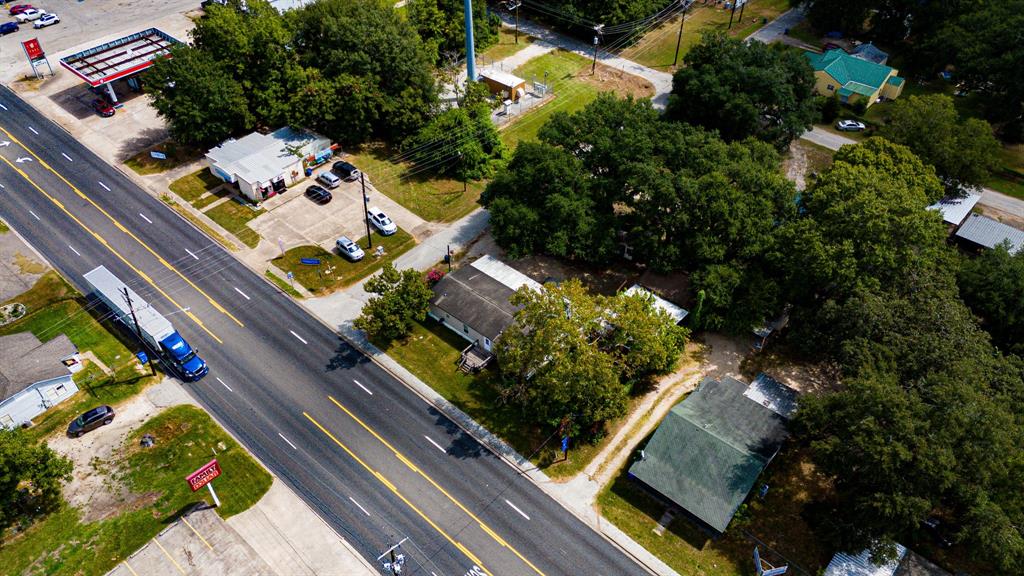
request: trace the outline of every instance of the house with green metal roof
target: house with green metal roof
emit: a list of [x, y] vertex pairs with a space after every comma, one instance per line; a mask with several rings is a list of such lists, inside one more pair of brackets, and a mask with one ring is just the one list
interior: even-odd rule
[[903, 78], [897, 75], [897, 70], [889, 66], [853, 56], [838, 47], [821, 54], [805, 50], [805, 55], [813, 68], [816, 81], [816, 90], [820, 95], [829, 96], [838, 95], [841, 102], [852, 104], [862, 99], [870, 106], [881, 98], [894, 99], [901, 94], [905, 82]]
[[681, 508], [700, 524], [716, 533], [723, 533], [759, 476], [779, 450], [786, 436], [785, 422], [796, 408], [796, 393], [790, 388], [767, 377], [761, 377], [751, 386], [732, 378], [725, 377], [720, 380], [705, 378], [694, 392], [670, 411], [641, 453], [641, 458], [630, 467], [628, 475], [671, 506]]

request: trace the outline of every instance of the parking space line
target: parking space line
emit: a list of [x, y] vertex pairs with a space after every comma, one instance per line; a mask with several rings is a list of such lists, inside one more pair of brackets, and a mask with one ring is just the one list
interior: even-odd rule
[[162, 550], [165, 555], [175, 566], [181, 574], [185, 575], [186, 573], [183, 569], [177, 562], [159, 542], [157, 538], [153, 538], [153, 542]]
[[213, 550], [213, 548], [207, 540], [189, 523], [185, 517], [182, 517], [182, 520], [193, 532], [207, 547], [208, 549]]
[[139, 576], [137, 572], [131, 567], [129, 563], [126, 560], [122, 562], [134, 576]]

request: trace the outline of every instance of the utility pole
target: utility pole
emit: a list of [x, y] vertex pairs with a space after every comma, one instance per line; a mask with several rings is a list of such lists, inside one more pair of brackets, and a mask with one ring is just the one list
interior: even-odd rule
[[680, 24], [677, 40], [677, 44], [673, 63], [673, 67], [677, 66], [679, 53], [681, 45], [681, 40], [683, 32], [683, 24], [684, 26], [686, 12], [688, 8], [690, 0], [680, 0], [683, 7], [683, 10], [681, 15]]
[[515, 11], [515, 44], [518, 44], [519, 32], [519, 9], [522, 3], [521, 0], [517, 0], [508, 7]]
[[741, 0], [740, 9], [739, 22], [742, 23], [742, 20], [743, 14], [747, 0]]
[[731, 7], [730, 20], [727, 29], [731, 29], [731, 27], [733, 23], [733, 18], [735, 14], [736, 6], [736, 1], [734, 0]]
[[[140, 342], [145, 342], [141, 332], [141, 328], [137, 319], [129, 292], [127, 287], [122, 287], [120, 291], [129, 308], [136, 334]], [[151, 375], [156, 375], [155, 367], [153, 363], [153, 359], [147, 355], [148, 362], [151, 370]]]
[[604, 24], [600, 24], [593, 27], [596, 34], [593, 39], [594, 51], [592, 67], [591, 75], [595, 74], [596, 67], [596, 63], [598, 52], [598, 48], [600, 39], [603, 29]]
[[[377, 557], [377, 561], [381, 561], [384, 569], [389, 571], [393, 575], [397, 575], [402, 573], [405, 562], [405, 555], [401, 553], [395, 553], [408, 538], [403, 538], [399, 543], [393, 546]], [[386, 562], [384, 559], [385, 557], [390, 557]]]
[[471, 0], [464, 0], [464, 11], [466, 42], [467, 74], [467, 82], [476, 81], [477, 77], [475, 69], [475, 58], [472, 5]]
[[372, 248], [372, 239], [368, 207], [368, 197], [366, 193], [364, 173], [360, 170], [360, 176], [361, 190], [364, 207], [364, 215], [368, 244], [368, 249]]

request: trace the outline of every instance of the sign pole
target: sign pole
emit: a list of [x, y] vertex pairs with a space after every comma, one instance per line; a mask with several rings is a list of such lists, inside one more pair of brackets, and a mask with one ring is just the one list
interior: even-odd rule
[[217, 496], [213, 486], [212, 482], [206, 484], [212, 497], [215, 507], [218, 508], [220, 507], [220, 502]]

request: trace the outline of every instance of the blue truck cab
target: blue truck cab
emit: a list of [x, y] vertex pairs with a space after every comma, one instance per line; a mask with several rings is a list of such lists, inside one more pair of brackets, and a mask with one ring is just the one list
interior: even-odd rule
[[164, 352], [180, 369], [182, 378], [187, 382], [194, 382], [200, 380], [210, 371], [206, 364], [180, 335], [175, 331], [160, 341], [160, 345]]

